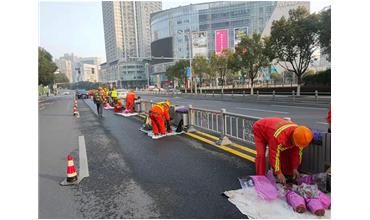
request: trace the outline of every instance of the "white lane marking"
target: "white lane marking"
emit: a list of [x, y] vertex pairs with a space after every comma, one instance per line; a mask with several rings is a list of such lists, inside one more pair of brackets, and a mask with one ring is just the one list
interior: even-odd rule
[[88, 163], [86, 149], [84, 136], [79, 136], [79, 176], [80, 182], [84, 177], [88, 177], [89, 175], [88, 167]]
[[275, 111], [270, 110], [258, 109], [250, 108], [236, 107], [236, 109], [248, 110], [255, 111], [269, 112], [283, 114], [289, 114], [289, 112]]
[[272, 106], [281, 107], [290, 108], [294, 108], [307, 109], [311, 109], [324, 110], [328, 110], [327, 108], [323, 108], [309, 107], [295, 106], [291, 106], [277, 105], [270, 105]]
[[315, 123], [327, 125], [329, 124], [326, 122], [317, 122]]

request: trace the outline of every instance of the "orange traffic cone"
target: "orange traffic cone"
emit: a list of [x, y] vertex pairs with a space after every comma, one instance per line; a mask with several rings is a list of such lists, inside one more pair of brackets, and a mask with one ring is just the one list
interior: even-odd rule
[[67, 170], [67, 182], [70, 183], [77, 181], [78, 177], [77, 176], [76, 168], [75, 168], [73, 160], [71, 155], [68, 155]]
[[70, 185], [74, 185], [79, 183], [79, 182], [75, 166], [74, 165], [73, 160], [71, 155], [68, 155], [67, 170], [67, 178], [65, 178], [61, 183], [60, 181], [60, 185], [65, 186]]
[[74, 106], [73, 111], [73, 115], [77, 115], [78, 113], [77, 108], [78, 107]]

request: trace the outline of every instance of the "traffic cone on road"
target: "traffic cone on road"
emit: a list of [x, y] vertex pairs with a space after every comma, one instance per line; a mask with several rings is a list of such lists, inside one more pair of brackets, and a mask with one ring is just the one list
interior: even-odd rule
[[66, 179], [68, 183], [72, 183], [76, 181], [77, 181], [78, 177], [77, 176], [76, 168], [75, 168], [73, 160], [71, 155], [68, 155], [67, 170], [67, 179]]

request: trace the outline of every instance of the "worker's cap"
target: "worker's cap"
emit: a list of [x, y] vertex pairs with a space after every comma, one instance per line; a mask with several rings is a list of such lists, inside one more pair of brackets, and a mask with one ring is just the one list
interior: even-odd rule
[[296, 146], [303, 148], [309, 145], [313, 138], [313, 136], [312, 131], [308, 128], [304, 126], [299, 126], [294, 130], [293, 135], [293, 139]]

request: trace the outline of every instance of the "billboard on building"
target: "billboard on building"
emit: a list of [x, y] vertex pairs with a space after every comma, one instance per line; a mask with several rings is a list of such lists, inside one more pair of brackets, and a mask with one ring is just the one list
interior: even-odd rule
[[248, 27], [241, 27], [239, 28], [234, 28], [234, 49], [237, 45], [237, 44], [241, 42], [241, 38], [248, 35]]
[[228, 48], [228, 29], [223, 29], [219, 30], [216, 30], [215, 33], [215, 51], [216, 55], [220, 55], [222, 52], [222, 50]]
[[[151, 45], [151, 55], [154, 57], [162, 57], [169, 58], [173, 57], [173, 41], [172, 37], [167, 37], [169, 38], [165, 38], [152, 42]], [[153, 59], [151, 64], [155, 64], [169, 62], [174, 61], [170, 59]]]
[[208, 55], [208, 41], [207, 32], [203, 31], [201, 32], [193, 32], [192, 35], [192, 57], [194, 57], [198, 55], [207, 57]]

